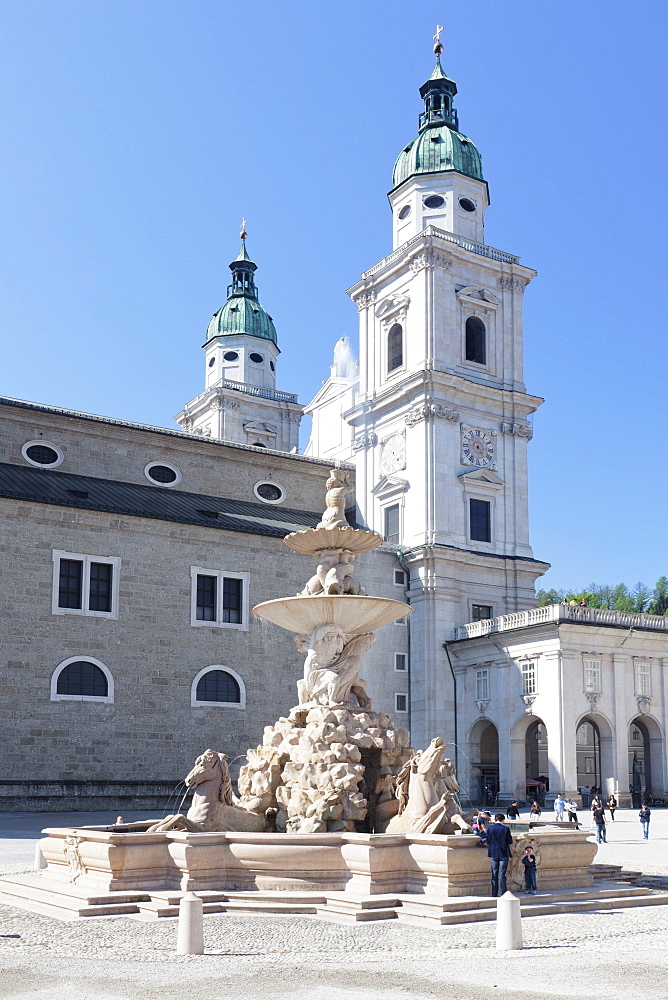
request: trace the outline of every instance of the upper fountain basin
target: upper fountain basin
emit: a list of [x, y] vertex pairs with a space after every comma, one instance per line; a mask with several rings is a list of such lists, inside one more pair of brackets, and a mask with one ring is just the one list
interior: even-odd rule
[[254, 607], [253, 611], [257, 616], [298, 634], [311, 634], [315, 629], [324, 624], [337, 625], [351, 635], [369, 632], [412, 614], [412, 609], [406, 604], [392, 599], [364, 596], [333, 595], [329, 596], [301, 596], [268, 601]]
[[378, 533], [362, 529], [356, 529], [348, 525], [344, 527], [325, 527], [311, 528], [290, 533], [284, 539], [285, 544], [294, 550], [301, 553], [312, 554], [325, 549], [345, 549], [353, 553], [360, 553], [370, 551], [382, 544], [382, 538]]

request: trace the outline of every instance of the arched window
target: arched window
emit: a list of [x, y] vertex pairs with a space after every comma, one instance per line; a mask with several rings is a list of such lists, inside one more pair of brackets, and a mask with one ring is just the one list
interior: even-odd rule
[[71, 657], [60, 664], [53, 673], [51, 681], [51, 701], [69, 700], [107, 702], [112, 703], [114, 699], [114, 684], [112, 674], [105, 665], [93, 658], [82, 659], [77, 657]]
[[197, 674], [193, 681], [191, 692], [191, 705], [220, 706], [239, 708], [245, 708], [246, 695], [244, 682], [238, 673], [229, 667], [219, 665], [207, 666]]
[[403, 363], [403, 332], [401, 324], [394, 324], [389, 331], [388, 336], [388, 362], [387, 367], [388, 373], [402, 367]]
[[485, 324], [477, 317], [471, 316], [466, 319], [466, 339], [465, 356], [467, 361], [472, 361], [482, 365], [486, 364], [486, 337]]

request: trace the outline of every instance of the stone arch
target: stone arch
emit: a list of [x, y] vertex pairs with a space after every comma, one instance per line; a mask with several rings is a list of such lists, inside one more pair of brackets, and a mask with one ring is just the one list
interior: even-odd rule
[[[657, 720], [648, 714], [638, 713], [630, 720], [628, 728], [629, 764], [629, 786], [633, 788], [634, 808], [638, 803], [643, 794], [662, 795], [666, 789], [664, 738], [662, 730]], [[638, 741], [633, 740], [634, 729], [640, 732], [642, 739]]]
[[[597, 711], [591, 711], [582, 715], [577, 721], [575, 727], [577, 782], [578, 788], [597, 786], [601, 788], [601, 794], [605, 797], [619, 791], [618, 786], [619, 776], [615, 775], [614, 746], [614, 737], [612, 727], [606, 717]], [[582, 733], [582, 727], [586, 727], [586, 732]], [[594, 770], [586, 770], [588, 766]], [[589, 766], [588, 761], [594, 762]]]
[[[537, 780], [541, 778], [547, 778], [545, 791], [549, 790], [550, 767], [548, 757], [548, 729], [542, 718], [532, 714], [524, 714], [515, 724], [511, 733], [511, 784], [513, 797], [519, 801], [527, 801], [527, 792], [539, 799], [543, 797], [538, 786], [527, 786], [527, 780]], [[536, 741], [535, 748], [530, 746], [529, 742], [536, 734], [538, 727], [542, 727], [541, 739]], [[531, 791], [535, 787], [537, 792]]]
[[467, 752], [469, 772], [468, 789], [472, 801], [478, 804], [492, 805], [495, 801], [499, 790], [499, 735], [497, 725], [487, 717], [481, 717], [472, 725], [467, 738]]

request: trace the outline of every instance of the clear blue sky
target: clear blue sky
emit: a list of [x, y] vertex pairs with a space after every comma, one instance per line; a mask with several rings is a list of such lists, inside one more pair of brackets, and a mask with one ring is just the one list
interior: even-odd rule
[[0, 120], [4, 151], [0, 166], [0, 326], [3, 342], [0, 394], [171, 427], [173, 414], [203, 388], [202, 344], [208, 319], [225, 298], [229, 262], [237, 253], [239, 220], [246, 215], [262, 301], [276, 321], [281, 347], [279, 386], [308, 401], [326, 375], [334, 342], [345, 332], [356, 338], [357, 313], [343, 291], [392, 247], [387, 197], [394, 158], [416, 131], [420, 85], [432, 70], [431, 36], [437, 21], [446, 24], [444, 66], [457, 83], [461, 129], [478, 144], [492, 193], [486, 239], [540, 271], [525, 298], [526, 383], [529, 391], [545, 397], [530, 448], [531, 531], [535, 554], [554, 564], [543, 585], [653, 581], [668, 570], [665, 536], [666, 508], [665, 193], [666, 7], [655, 2], [476, 3], [304, 2], [233, 4], [218, 0], [15, 0], [0, 7]]

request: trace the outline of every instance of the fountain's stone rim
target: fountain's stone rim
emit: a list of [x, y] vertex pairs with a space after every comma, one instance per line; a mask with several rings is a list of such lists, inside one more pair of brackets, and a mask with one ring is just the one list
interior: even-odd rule
[[349, 526], [345, 527], [329, 527], [311, 528], [290, 533], [283, 539], [285, 544], [295, 551], [306, 554], [314, 554], [321, 550], [343, 548], [355, 553], [360, 553], [370, 551], [381, 545], [383, 540], [381, 536], [375, 532]]
[[253, 608], [253, 613], [259, 617], [298, 634], [310, 634], [318, 627], [325, 624], [337, 625], [350, 635], [369, 632], [408, 616], [413, 612], [409, 605], [393, 599], [365, 596], [339, 595], [314, 595], [279, 599], [261, 603]]

